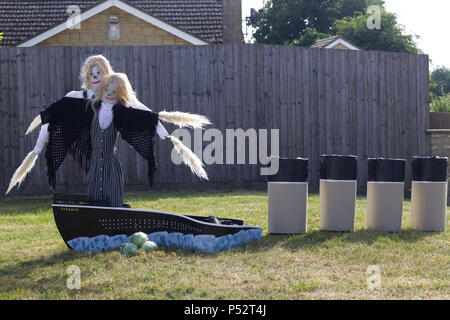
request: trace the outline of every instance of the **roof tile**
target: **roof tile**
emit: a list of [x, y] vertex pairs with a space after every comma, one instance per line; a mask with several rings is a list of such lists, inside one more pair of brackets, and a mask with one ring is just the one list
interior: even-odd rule
[[[66, 9], [70, 5], [78, 5], [82, 12], [103, 2], [98, 0], [0, 0], [0, 30], [4, 37], [0, 44], [0, 46], [15, 46], [67, 20], [68, 16]], [[123, 1], [165, 22], [207, 42], [223, 42], [222, 26], [223, 22], [223, 0], [129, 0]]]

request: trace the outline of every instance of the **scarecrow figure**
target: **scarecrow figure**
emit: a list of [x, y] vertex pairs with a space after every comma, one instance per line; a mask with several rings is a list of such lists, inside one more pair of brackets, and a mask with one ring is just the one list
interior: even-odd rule
[[[80, 77], [82, 81], [82, 87], [83, 91], [72, 91], [67, 93], [65, 97], [85, 99], [94, 99], [101, 85], [101, 83], [104, 77], [114, 72], [108, 60], [102, 55], [95, 55], [87, 58], [82, 65]], [[48, 123], [41, 126], [40, 133], [33, 151], [35, 159], [41, 153], [45, 145], [48, 141]], [[134, 94], [129, 104], [134, 108], [151, 111], [151, 110], [141, 103]], [[39, 114], [30, 125], [26, 133], [27, 135], [33, 131], [42, 122]], [[157, 126], [157, 133], [161, 139], [165, 139], [167, 132], [163, 125], [159, 122]]]
[[[195, 128], [201, 128], [206, 124], [210, 124], [209, 120], [204, 116], [180, 112], [164, 112], [156, 113], [143, 106], [135, 107], [137, 99], [126, 75], [122, 73], [112, 73], [102, 77], [100, 85], [95, 91], [95, 98], [91, 100], [79, 97], [79, 93], [72, 92], [40, 113], [40, 121], [43, 125], [41, 131], [42, 135], [48, 134], [48, 142], [46, 157], [49, 183], [54, 189], [56, 182], [56, 171], [62, 163], [67, 153], [71, 154], [88, 175], [88, 195], [91, 199], [101, 201], [110, 206], [122, 207], [123, 183], [123, 176], [120, 161], [116, 154], [114, 147], [118, 133], [148, 162], [148, 177], [151, 185], [156, 167], [156, 163], [153, 148], [155, 134], [158, 130], [161, 138], [169, 138], [185, 163], [190, 167], [193, 173], [203, 179], [208, 179], [200, 159], [186, 147], [176, 138], [168, 134], [159, 121], [161, 120], [172, 123], [181, 127], [187, 126]], [[32, 151], [13, 175], [7, 193], [11, 190], [14, 185], [21, 182], [34, 165], [38, 155], [41, 150], [38, 139], [37, 150]], [[93, 67], [91, 73], [95, 75]]]

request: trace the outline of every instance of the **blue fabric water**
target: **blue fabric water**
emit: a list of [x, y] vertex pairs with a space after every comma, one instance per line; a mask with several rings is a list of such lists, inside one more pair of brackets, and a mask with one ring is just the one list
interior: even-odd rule
[[[149, 241], [153, 241], [159, 246], [177, 247], [186, 250], [191, 250], [204, 253], [212, 253], [220, 251], [225, 251], [243, 244], [250, 241], [261, 241], [262, 233], [262, 228], [255, 228], [257, 229], [242, 230], [235, 234], [218, 237], [211, 235], [199, 235], [195, 236], [191, 234], [185, 235], [181, 233], [156, 232], [148, 235]], [[78, 252], [103, 252], [111, 250], [131, 241], [129, 236], [123, 235], [118, 235], [110, 237], [105, 235], [100, 235], [92, 238], [82, 237], [68, 241], [69, 246], [74, 250]]]

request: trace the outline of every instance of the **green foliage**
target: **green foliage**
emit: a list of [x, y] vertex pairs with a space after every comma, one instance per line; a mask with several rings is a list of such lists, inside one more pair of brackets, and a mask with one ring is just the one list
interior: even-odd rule
[[433, 100], [437, 95], [434, 93], [438, 91], [437, 88], [437, 83], [433, 78], [431, 73], [429, 76], [429, 84], [430, 100]]
[[308, 47], [315, 43], [318, 40], [326, 38], [331, 36], [330, 34], [322, 33], [318, 32], [315, 28], [309, 27], [307, 27], [303, 35], [301, 35], [299, 39], [288, 41], [285, 42], [285, 45], [300, 46]]
[[353, 16], [334, 21], [333, 28], [336, 34], [340, 35], [352, 42], [356, 44], [363, 49], [368, 50], [378, 50], [400, 52], [421, 53], [414, 40], [416, 36], [405, 34], [404, 33], [403, 27], [398, 24], [397, 17], [394, 13], [387, 12], [383, 8], [381, 11], [381, 29], [376, 29], [370, 30], [367, 26], [367, 22], [371, 14], [365, 13], [357, 13]]
[[3, 38], [3, 33], [0, 33], [0, 42]]
[[436, 97], [432, 100], [431, 105], [431, 112], [450, 112], [450, 94], [447, 94], [447, 95], [440, 97]]
[[263, 8], [259, 10], [255, 31], [253, 35], [257, 43], [309, 46], [318, 40], [333, 35], [340, 35], [362, 48], [369, 50], [377, 50], [420, 53], [415, 42], [415, 36], [404, 34], [404, 30], [398, 23], [396, 15], [383, 10], [381, 12], [381, 30], [371, 30], [367, 28], [367, 20], [372, 15], [365, 12], [370, 5], [378, 5], [383, 8], [384, 0], [269, 0]]
[[445, 95], [450, 94], [450, 69], [443, 66], [436, 69], [431, 73], [430, 82], [430, 92], [436, 96], [440, 97]]
[[274, 44], [284, 44], [298, 39], [306, 33], [308, 28], [314, 29], [319, 33], [331, 34], [332, 26], [334, 21], [353, 14], [356, 11], [363, 11], [368, 5], [376, 3], [383, 4], [382, 0], [269, 0], [263, 8], [258, 11], [258, 19], [253, 36], [257, 43]]

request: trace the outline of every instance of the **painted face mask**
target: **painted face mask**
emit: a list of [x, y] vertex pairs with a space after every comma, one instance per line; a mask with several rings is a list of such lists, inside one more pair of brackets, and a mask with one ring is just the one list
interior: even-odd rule
[[110, 83], [105, 92], [101, 100], [112, 104], [116, 104], [117, 102], [117, 101], [114, 84]]
[[99, 69], [95, 66], [91, 69], [91, 79], [90, 79], [93, 91], [95, 92], [99, 89], [103, 76]]

